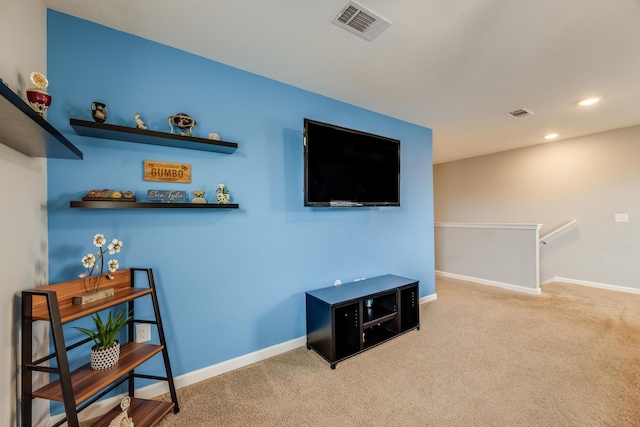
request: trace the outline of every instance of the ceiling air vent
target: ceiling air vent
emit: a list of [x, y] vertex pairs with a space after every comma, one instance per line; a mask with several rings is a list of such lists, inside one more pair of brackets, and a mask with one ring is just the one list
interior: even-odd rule
[[373, 40], [391, 25], [391, 22], [385, 19], [357, 3], [353, 1], [348, 1], [333, 18], [331, 22], [346, 30], [351, 32], [369, 41]]
[[515, 110], [505, 114], [515, 119], [517, 119], [529, 116], [536, 114], [535, 113], [525, 108]]

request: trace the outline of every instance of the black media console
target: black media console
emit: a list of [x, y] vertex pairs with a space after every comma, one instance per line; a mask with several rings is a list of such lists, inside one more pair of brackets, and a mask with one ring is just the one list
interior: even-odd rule
[[338, 362], [410, 330], [419, 330], [419, 281], [393, 275], [385, 275], [363, 280], [306, 292], [307, 348], [314, 350], [328, 361], [333, 370]]

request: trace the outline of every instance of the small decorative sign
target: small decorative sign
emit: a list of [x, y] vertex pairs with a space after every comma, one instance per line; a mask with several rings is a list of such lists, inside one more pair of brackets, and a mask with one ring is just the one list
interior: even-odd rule
[[144, 180], [147, 181], [168, 182], [185, 183], [191, 183], [191, 165], [189, 164], [172, 163], [166, 162], [144, 161]]
[[177, 202], [181, 203], [186, 202], [187, 195], [185, 191], [168, 190], [147, 190], [147, 197], [149, 201], [157, 202], [161, 202], [172, 203]]

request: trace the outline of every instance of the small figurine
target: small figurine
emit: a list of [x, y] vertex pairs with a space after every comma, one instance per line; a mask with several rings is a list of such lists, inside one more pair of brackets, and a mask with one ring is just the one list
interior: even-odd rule
[[221, 139], [221, 137], [216, 133], [209, 133], [208, 138], [210, 140], [220, 141]]
[[139, 114], [140, 113], [135, 113], [134, 120], [138, 129], [142, 129], [146, 131], [147, 127], [141, 118]]
[[191, 201], [191, 203], [201, 204], [205, 204], [208, 202], [207, 201], [204, 197], [205, 191], [201, 190], [194, 190], [194, 196]]
[[91, 105], [91, 113], [94, 120], [99, 123], [103, 123], [107, 120], [108, 111], [107, 106], [103, 103], [94, 101]]
[[30, 76], [31, 81], [36, 87], [28, 89], [26, 91], [27, 98], [31, 106], [40, 116], [44, 118], [44, 113], [50, 106], [52, 98], [45, 90], [49, 85], [47, 78], [42, 74], [34, 71]]
[[193, 129], [197, 123], [194, 119], [183, 113], [179, 113], [169, 117], [168, 122], [170, 126], [170, 133], [172, 134], [174, 133], [173, 124], [181, 130], [180, 135], [187, 136], [186, 129], [190, 130], [188, 136], [193, 136], [192, 133]]
[[127, 410], [130, 406], [131, 402], [131, 398], [129, 396], [125, 396], [122, 400], [120, 405], [122, 412], [118, 415], [109, 423], [109, 427], [134, 427], [133, 418], [128, 416]]
[[219, 183], [216, 196], [216, 200], [218, 204], [229, 204], [230, 202], [230, 194], [228, 190], [224, 188], [224, 183]]

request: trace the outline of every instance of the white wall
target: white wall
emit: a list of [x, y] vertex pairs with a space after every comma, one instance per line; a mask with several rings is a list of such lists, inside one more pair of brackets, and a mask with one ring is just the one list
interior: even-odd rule
[[[569, 220], [578, 219], [577, 225], [540, 248], [541, 281], [557, 276], [592, 283], [639, 289], [640, 265], [638, 258], [640, 248], [640, 125], [572, 139], [463, 160], [434, 165], [435, 221], [440, 222], [493, 222], [542, 223], [541, 236]], [[629, 223], [614, 223], [614, 213], [629, 213]]]
[[[19, 335], [17, 331], [21, 309], [18, 297], [21, 290], [32, 288], [46, 283], [47, 265], [46, 167], [46, 160], [29, 158], [5, 146], [0, 144], [0, 230], [3, 243], [0, 247], [0, 270], [2, 274], [0, 290], [0, 349], [0, 425], [7, 426], [17, 425], [19, 415], [17, 398], [19, 387], [16, 381], [20, 354]], [[40, 0], [2, 0], [0, 14], [0, 77], [9, 84], [10, 88], [24, 99], [24, 91], [31, 86], [29, 76], [32, 71], [46, 72], [46, 9]], [[48, 405], [41, 405], [34, 412], [34, 421], [48, 419]], [[39, 344], [46, 347], [46, 339]], [[44, 335], [44, 329], [37, 332]]]

